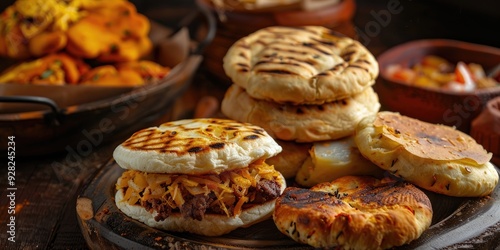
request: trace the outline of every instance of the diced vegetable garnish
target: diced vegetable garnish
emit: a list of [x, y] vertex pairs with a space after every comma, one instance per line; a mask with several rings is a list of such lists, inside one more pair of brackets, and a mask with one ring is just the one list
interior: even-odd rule
[[409, 68], [404, 67], [400, 65], [390, 65], [385, 69], [387, 74], [394, 80], [421, 87], [446, 89], [461, 92], [469, 92], [481, 88], [485, 88], [499, 86], [500, 84], [496, 79], [487, 77], [482, 66], [475, 63], [467, 63], [460, 61], [455, 65], [441, 57], [433, 55], [426, 56], [418, 63]]

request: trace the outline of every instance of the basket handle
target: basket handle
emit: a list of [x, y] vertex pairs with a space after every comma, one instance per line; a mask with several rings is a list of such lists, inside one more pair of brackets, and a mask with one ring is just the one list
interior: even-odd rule
[[204, 38], [199, 43], [193, 53], [201, 56], [207, 46], [211, 43], [214, 38], [216, 34], [217, 26], [216, 20], [212, 12], [205, 6], [198, 6], [199, 11], [204, 18], [206, 19], [207, 25], [207, 32]]
[[44, 97], [32, 96], [0, 96], [0, 102], [11, 103], [27, 103], [38, 104], [48, 106], [53, 114], [54, 124], [59, 125], [61, 121], [60, 119], [62, 116], [62, 112], [61, 114], [60, 109], [58, 106], [52, 99]]
[[205, 47], [211, 43], [214, 38], [216, 34], [217, 25], [216, 20], [211, 11], [206, 7], [202, 6], [198, 6], [197, 8], [193, 10], [180, 20], [177, 24], [173, 29], [172, 33], [169, 34], [169, 37], [171, 37], [184, 28], [190, 26], [194, 21], [194, 20], [200, 16], [205, 19], [207, 27], [207, 32], [202, 40], [198, 42], [196, 48], [190, 54], [201, 55], [204, 51]]

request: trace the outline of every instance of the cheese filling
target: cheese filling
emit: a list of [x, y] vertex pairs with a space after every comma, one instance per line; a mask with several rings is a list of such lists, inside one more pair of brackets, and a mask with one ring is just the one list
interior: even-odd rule
[[140, 205], [150, 212], [156, 211], [158, 215], [154, 219], [158, 221], [167, 218], [171, 213], [180, 212], [183, 216], [201, 220], [205, 213], [224, 214], [229, 217], [239, 215], [245, 207], [254, 204], [260, 204], [276, 198], [281, 194], [281, 188], [278, 179], [279, 173], [271, 166], [260, 160], [245, 168], [222, 172], [221, 174], [190, 175], [184, 174], [165, 174], [149, 173], [133, 170], [125, 171], [119, 179], [115, 188], [124, 192], [124, 201], [131, 205]]

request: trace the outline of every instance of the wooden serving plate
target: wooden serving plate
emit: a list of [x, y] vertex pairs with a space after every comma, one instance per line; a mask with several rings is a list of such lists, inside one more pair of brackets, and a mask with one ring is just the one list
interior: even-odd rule
[[[115, 205], [114, 198], [116, 181], [123, 171], [115, 162], [111, 161], [100, 169], [92, 179], [82, 190], [77, 200], [77, 207], [78, 221], [82, 232], [88, 245], [92, 249], [245, 249], [313, 249], [309, 246], [297, 243], [280, 233], [271, 218], [247, 228], [241, 228], [223, 236], [215, 237], [208, 237], [185, 233], [177, 233], [158, 230], [147, 226], [124, 215]], [[498, 185], [491, 196], [480, 198], [456, 198], [427, 192], [433, 206], [434, 215], [431, 227], [418, 239], [409, 244], [395, 249], [493, 249], [500, 245], [500, 189]]]

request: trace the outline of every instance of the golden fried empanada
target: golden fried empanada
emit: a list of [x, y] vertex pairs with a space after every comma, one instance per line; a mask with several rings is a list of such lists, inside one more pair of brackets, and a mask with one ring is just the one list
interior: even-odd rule
[[170, 68], [162, 66], [152, 61], [143, 60], [141, 61], [137, 61], [122, 63], [115, 65], [105, 65], [94, 68], [82, 77], [81, 83], [88, 85], [113, 86], [139, 86], [149, 82], [153, 82], [163, 78], [170, 70]]
[[119, 70], [112, 65], [103, 65], [92, 69], [86, 74], [82, 78], [81, 84], [87, 85], [102, 86], [139, 86], [144, 84], [145, 82], [140, 75], [140, 74], [135, 71], [131, 70]]
[[102, 62], [124, 62], [137, 60], [151, 51], [152, 44], [148, 36], [150, 28], [149, 20], [144, 16], [138, 13], [132, 3], [125, 1], [113, 1], [109, 4], [97, 5], [88, 10], [88, 14], [68, 29], [68, 42], [67, 49], [69, 53], [84, 58], [94, 58]]
[[116, 67], [120, 70], [128, 69], [133, 70], [139, 73], [143, 79], [148, 80], [157, 80], [161, 79], [167, 75], [170, 71], [170, 67], [165, 67], [159, 64], [152, 61], [144, 60], [139, 61], [135, 61], [123, 63], [118, 64]]
[[10, 68], [3, 72], [0, 76], [0, 83], [38, 84], [58, 85], [71, 84], [77, 84], [79, 81], [82, 74], [89, 70], [89, 66], [81, 60], [62, 53], [52, 54], [35, 60], [25, 62]]

